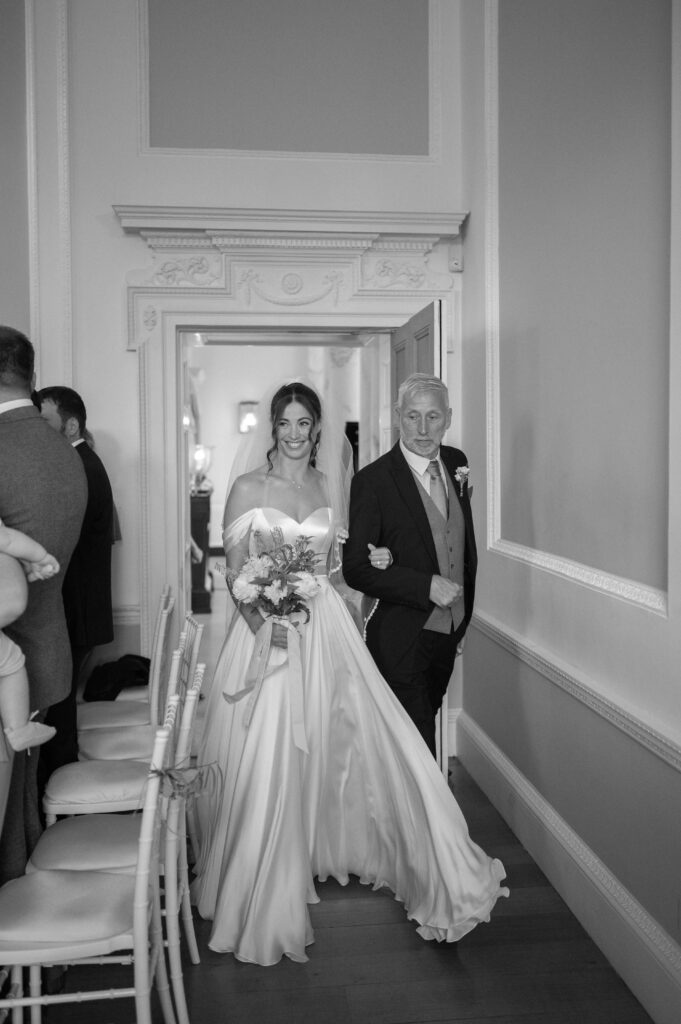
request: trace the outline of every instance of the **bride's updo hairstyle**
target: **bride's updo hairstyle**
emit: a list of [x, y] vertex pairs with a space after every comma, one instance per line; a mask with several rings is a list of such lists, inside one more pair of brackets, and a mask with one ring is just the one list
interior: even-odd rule
[[273, 396], [270, 408], [270, 417], [273, 443], [266, 454], [269, 470], [273, 469], [271, 457], [277, 449], [276, 425], [284, 414], [286, 408], [293, 402], [298, 402], [305, 408], [312, 420], [311, 434], [316, 430], [316, 435], [310, 455], [309, 464], [315, 468], [321, 435], [321, 423], [322, 415], [320, 399], [314, 390], [301, 382], [291, 382], [280, 387]]

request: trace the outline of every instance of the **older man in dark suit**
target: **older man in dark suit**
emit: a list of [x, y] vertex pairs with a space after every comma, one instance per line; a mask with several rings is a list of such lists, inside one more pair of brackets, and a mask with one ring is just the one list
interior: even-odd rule
[[114, 638], [111, 585], [112, 546], [114, 541], [114, 506], [111, 485], [104, 465], [92, 446], [92, 438], [87, 428], [85, 403], [76, 391], [63, 385], [41, 388], [37, 395], [41, 405], [41, 415], [53, 428], [67, 439], [81, 459], [87, 480], [88, 500], [80, 535], [64, 577], [62, 590], [73, 663], [72, 688], [65, 699], [48, 709], [46, 723], [57, 728], [57, 735], [40, 749], [40, 775], [46, 781], [53, 770], [78, 758], [77, 715], [77, 692], [81, 670], [94, 647], [111, 642]]
[[[350, 586], [375, 599], [366, 627], [366, 641], [377, 665], [435, 755], [435, 718], [449, 683], [456, 654], [472, 614], [477, 558], [467, 479], [469, 467], [461, 450], [440, 444], [452, 420], [447, 390], [439, 378], [414, 373], [400, 386], [396, 410], [400, 427], [400, 440], [390, 451], [360, 471], [352, 481], [348, 540], [344, 546], [343, 573]], [[372, 546], [389, 548], [389, 566], [376, 566], [367, 558]]]
[[[66, 440], [50, 428], [30, 399], [34, 381], [34, 349], [24, 334], [10, 327], [0, 327], [0, 517], [7, 525], [22, 530], [54, 554], [63, 570], [67, 567], [79, 535], [87, 500], [87, 483], [80, 459]], [[5, 631], [24, 651], [30, 688], [31, 709], [42, 712], [65, 697], [71, 685], [71, 656], [61, 591], [63, 578], [60, 574], [51, 579], [30, 584], [27, 611]], [[0, 843], [0, 882], [21, 874], [40, 833], [36, 772], [38, 757], [15, 754], [9, 798]]]

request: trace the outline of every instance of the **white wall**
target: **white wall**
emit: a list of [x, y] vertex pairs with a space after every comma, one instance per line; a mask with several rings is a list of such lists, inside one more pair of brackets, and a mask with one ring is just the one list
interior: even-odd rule
[[[664, 98], [665, 18], [674, 7], [674, 96], [679, 97], [681, 8], [675, 4], [504, 2], [463, 7], [464, 204], [473, 211], [466, 238], [463, 292], [463, 441], [471, 463], [480, 560], [475, 612], [464, 655], [464, 705], [459, 737], [462, 758], [656, 1021], [672, 1023], [681, 1017], [681, 962], [678, 869], [681, 858], [681, 720], [679, 699], [681, 558], [680, 317], [677, 290], [667, 291], [679, 269], [679, 106], [673, 106], [671, 134]], [[635, 466], [643, 466], [650, 479], [637, 490]], [[636, 85], [622, 78], [637, 65]], [[671, 184], [671, 239], [666, 225]], [[657, 89], [657, 109], [645, 113]]]
[[[123, 617], [132, 620], [139, 603], [139, 468], [138, 371], [136, 354], [125, 350], [128, 336], [126, 288], [131, 271], [151, 267], [153, 257], [142, 240], [124, 235], [112, 206], [144, 204], [222, 208], [313, 210], [456, 211], [459, 198], [459, 100], [457, 82], [458, 4], [433, 1], [428, 5], [430, 96], [429, 151], [424, 157], [345, 154], [318, 155], [227, 150], [154, 150], [149, 146], [148, 69], [146, 4], [137, 0], [58, 0], [35, 5], [35, 59], [28, 71], [35, 84], [35, 115], [37, 123], [36, 190], [40, 219], [34, 235], [41, 259], [31, 284], [39, 308], [32, 334], [41, 356], [41, 384], [70, 383], [84, 396], [102, 457], [112, 479], [123, 527], [123, 543], [117, 546], [114, 569], [114, 602]], [[322, 32], [325, 7], [309, 6], [311, 38]], [[346, 75], [351, 78], [357, 54], [341, 53]], [[424, 18], [427, 9], [419, 0], [411, 9]], [[275, 29], [265, 22], [261, 27], [263, 39]], [[392, 114], [399, 120], [403, 110], [395, 108]], [[323, 78], [324, 66], [313, 71]]]
[[[597, 2], [577, 0], [569, 6], [536, 0], [500, 4], [499, 47], [499, 302], [504, 331], [500, 341], [501, 525], [503, 538], [660, 589], [666, 589], [668, 496], [665, 482], [668, 462], [670, 131], [670, 5], [666, 2]], [[656, 486], [641, 486], [641, 467]]]
[[25, 40], [24, 7], [22, 0], [5, 0], [2, 11], [2, 30], [0, 34], [0, 126], [2, 133], [2, 144], [0, 148], [0, 236], [3, 240], [0, 250], [0, 323], [18, 328], [25, 333], [30, 333], [30, 316], [27, 189], [25, 66]]

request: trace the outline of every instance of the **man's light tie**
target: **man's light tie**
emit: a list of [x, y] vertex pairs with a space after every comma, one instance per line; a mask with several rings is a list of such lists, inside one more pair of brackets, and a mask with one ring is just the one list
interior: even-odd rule
[[428, 466], [428, 472], [431, 479], [430, 484], [430, 496], [445, 520], [448, 516], [448, 511], [447, 496], [438, 461], [433, 459]]

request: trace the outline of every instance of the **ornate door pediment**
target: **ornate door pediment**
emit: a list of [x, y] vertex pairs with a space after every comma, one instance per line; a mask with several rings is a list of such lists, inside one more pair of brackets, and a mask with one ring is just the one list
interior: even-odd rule
[[183, 555], [180, 502], [177, 491], [179, 444], [178, 332], [214, 328], [245, 330], [386, 332], [398, 327], [432, 299], [446, 299], [451, 314], [447, 332], [454, 343], [458, 335], [457, 302], [462, 265], [460, 233], [466, 214], [294, 211], [115, 206], [115, 212], [124, 231], [145, 242], [147, 259], [128, 271], [126, 280], [127, 348], [138, 352], [140, 413], [141, 639], [146, 648], [158, 593], [167, 582], [180, 597], [178, 584]]

